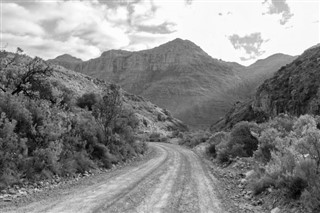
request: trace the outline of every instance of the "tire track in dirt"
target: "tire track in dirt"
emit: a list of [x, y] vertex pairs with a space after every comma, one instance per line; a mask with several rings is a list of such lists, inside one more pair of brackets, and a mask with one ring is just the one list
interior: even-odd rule
[[215, 188], [216, 180], [210, 173], [208, 168], [194, 152], [188, 149], [173, 144], [155, 143], [149, 143], [150, 147], [155, 150], [155, 156], [150, 160], [135, 167], [125, 167], [107, 179], [95, 184], [74, 191], [53, 201], [48, 201], [44, 200], [9, 212], [34, 212], [67, 213], [102, 212], [115, 213], [119, 212], [136, 213], [158, 213], [163, 212], [167, 213], [174, 212], [195, 213], [199, 212], [204, 213], [217, 213], [224, 212], [218, 199], [219, 195]]

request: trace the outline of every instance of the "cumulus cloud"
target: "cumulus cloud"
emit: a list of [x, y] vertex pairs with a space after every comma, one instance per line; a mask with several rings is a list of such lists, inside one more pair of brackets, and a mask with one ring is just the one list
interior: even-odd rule
[[290, 8], [286, 1], [287, 0], [265, 0], [263, 4], [266, 4], [268, 9], [267, 14], [279, 14], [283, 17], [280, 20], [280, 24], [283, 25], [287, 23], [293, 15], [293, 13], [291, 13]]
[[[47, 2], [43, 2], [35, 0], [26, 2], [22, 0], [5, 0], [3, 7], [3, 25], [1, 31], [4, 35], [3, 40], [11, 46], [20, 44], [23, 49], [27, 48], [32, 52], [36, 53], [40, 49], [46, 50], [46, 56], [51, 57], [50, 52], [54, 55], [59, 49], [62, 55], [61, 43], [64, 47], [75, 48], [77, 41], [82, 48], [81, 53], [86, 45], [89, 49], [96, 48], [88, 56], [92, 53], [100, 54], [97, 50], [101, 52], [110, 49], [120, 49], [126, 47], [132, 49], [136, 48], [140, 49], [142, 45], [137, 45], [137, 41], [141, 41], [139, 34], [143, 33], [145, 38], [153, 45], [156, 39], [175, 32], [175, 23], [166, 19], [163, 15], [158, 13], [158, 5], [151, 0], [121, 0], [107, 1], [103, 0], [87, 1], [74, 0], [70, 1], [59, 0]], [[18, 42], [19, 38], [24, 41], [28, 37], [34, 46]], [[76, 52], [75, 56], [79, 57], [84, 54]], [[42, 41], [37, 43], [36, 41]]]
[[253, 34], [242, 36], [240, 36], [236, 34], [234, 34], [228, 37], [233, 46], [236, 50], [244, 51], [243, 55], [246, 55], [239, 58], [242, 59], [240, 60], [245, 61], [255, 59], [263, 54], [264, 52], [265, 51], [261, 50], [261, 45], [266, 42], [268, 41], [263, 39], [262, 40], [261, 33], [251, 33]]
[[[319, 19], [319, 2], [310, 2], [275, 0], [251, 0], [245, 1], [239, 0], [231, 1], [205, 1], [183, 0], [168, 1], [158, 0], [53, 0], [2, 0], [2, 39], [0, 43], [9, 45], [13, 51], [19, 46], [31, 55], [37, 55], [48, 58], [52, 58], [60, 54], [68, 53], [83, 59], [97, 57], [104, 51], [111, 49], [139, 50], [154, 47], [178, 37], [193, 41], [213, 57], [248, 65], [258, 56], [270, 55], [279, 52], [296, 55], [315, 43], [319, 42], [319, 26], [314, 21]], [[249, 35], [253, 32], [259, 32], [271, 41], [267, 43], [259, 36], [251, 36], [256, 43], [245, 42], [244, 35]], [[305, 39], [301, 40], [301, 32], [303, 32]], [[283, 25], [287, 23], [285, 27], [279, 24], [279, 19]], [[260, 15], [264, 12], [269, 15]], [[262, 55], [263, 51], [267, 52]]]

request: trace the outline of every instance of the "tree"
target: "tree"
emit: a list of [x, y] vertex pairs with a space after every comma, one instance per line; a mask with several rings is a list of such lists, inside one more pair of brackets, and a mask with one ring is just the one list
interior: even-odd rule
[[103, 97], [100, 101], [93, 106], [93, 115], [103, 129], [105, 134], [105, 136], [110, 136], [114, 123], [115, 119], [118, 117], [122, 110], [122, 98], [119, 86], [112, 84], [110, 86], [110, 91], [105, 95]]
[[[10, 92], [13, 96], [22, 92], [29, 97], [35, 97], [35, 88], [41, 88], [41, 83], [43, 85], [44, 79], [52, 75], [53, 68], [44, 61], [40, 57], [36, 57], [30, 61], [28, 57], [22, 57], [21, 53], [24, 52], [18, 47], [16, 53], [11, 53], [4, 50], [0, 52], [0, 72], [1, 76], [0, 85], [0, 89], [4, 92]], [[23, 64], [23, 66], [20, 65]]]

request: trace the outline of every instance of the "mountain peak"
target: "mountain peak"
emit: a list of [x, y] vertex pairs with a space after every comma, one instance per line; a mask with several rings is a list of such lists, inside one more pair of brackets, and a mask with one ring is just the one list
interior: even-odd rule
[[64, 55], [60, 55], [55, 58], [55, 60], [63, 61], [76, 62], [81, 62], [83, 61], [79, 58], [77, 58], [69, 54], [62, 54]]
[[202, 56], [206, 57], [210, 57], [207, 53], [194, 43], [188, 40], [184, 40], [180, 38], [176, 38], [176, 39], [170, 41], [152, 49], [145, 51], [153, 51], [163, 53], [168, 53], [172, 54], [172, 56], [184, 55], [185, 56], [194, 57], [196, 58]]
[[195, 48], [202, 49], [194, 43], [189, 40], [184, 40], [180, 38], [177, 38], [173, 40], [166, 43], [160, 46], [178, 46], [188, 48]]

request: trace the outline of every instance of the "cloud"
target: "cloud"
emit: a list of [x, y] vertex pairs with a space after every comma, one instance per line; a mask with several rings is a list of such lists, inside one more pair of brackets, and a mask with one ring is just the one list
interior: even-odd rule
[[[229, 1], [206, 1], [184, 0], [167, 1], [159, 0], [30, 0], [2, 0], [2, 20], [3, 25], [1, 31], [3, 38], [0, 42], [4, 44], [8, 43], [9, 47], [13, 47], [13, 51], [19, 46], [33, 56], [37, 55], [48, 58], [52, 58], [60, 54], [68, 53], [83, 59], [97, 57], [104, 51], [111, 49], [139, 50], [154, 47], [178, 37], [190, 40], [198, 45], [214, 58], [221, 58], [228, 61], [235, 61], [247, 65], [253, 62], [257, 54], [262, 56], [258, 58], [280, 52], [295, 55], [299, 54], [305, 49], [319, 42], [319, 23], [314, 21], [319, 20], [319, 2], [308, 1], [304, 2], [300, 1], [267, 0], [263, 5], [261, 0], [251, 0], [245, 1], [241, 0]], [[253, 32], [260, 32], [263, 38], [270, 38], [270, 42], [263, 41], [259, 43], [259, 38], [254, 45], [241, 43], [241, 39]], [[305, 39], [300, 40], [302, 31]], [[238, 49], [234, 48], [238, 39]], [[230, 39], [234, 39], [234, 44], [230, 43]], [[260, 15], [264, 12], [269, 15]], [[279, 21], [283, 24], [287, 23], [284, 27]]]
[[271, 3], [270, 0], [266, 0], [262, 3], [265, 4], [267, 4], [268, 8], [268, 10], [266, 13], [271, 15], [274, 14], [279, 14], [283, 17], [280, 20], [280, 24], [283, 25], [287, 23], [293, 15], [293, 13], [291, 13], [290, 8], [286, 1], [287, 0], [271, 0]]
[[[119, 49], [129, 44], [129, 39], [126, 33], [127, 29], [117, 25], [112, 18], [115, 18], [118, 22], [121, 16], [126, 16], [126, 12], [119, 13], [116, 18], [111, 15], [107, 16], [108, 8], [100, 4], [96, 1], [54, 1], [49, 3], [37, 2], [31, 2], [29, 5], [19, 1], [15, 3], [8, 3], [3, 4], [3, 25], [1, 31], [3, 35], [3, 42], [9, 44], [9, 46], [19, 46], [24, 49], [28, 49], [31, 55], [36, 55], [41, 50], [46, 51], [38, 55], [51, 58], [58, 52], [63, 53], [71, 49], [75, 56], [85, 58], [92, 57], [94, 52], [97, 56], [103, 51], [110, 49]], [[127, 18], [123, 17], [124, 21]]]
[[250, 59], [255, 59], [260, 56], [265, 52], [261, 50], [261, 45], [266, 42], [268, 41], [263, 39], [262, 40], [261, 33], [253, 33], [249, 35], [246, 35], [242, 37], [236, 34], [234, 34], [228, 37], [233, 46], [236, 50], [244, 51], [243, 55], [245, 55], [245, 58], [244, 56], [240, 57], [241, 61], [252, 60]]
[[137, 27], [137, 31], [144, 32], [146, 32], [154, 34], [170, 34], [174, 32], [175, 32], [174, 26], [175, 28], [176, 24], [175, 23], [165, 22], [159, 25], [138, 25]]

